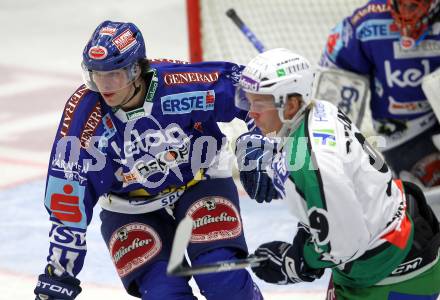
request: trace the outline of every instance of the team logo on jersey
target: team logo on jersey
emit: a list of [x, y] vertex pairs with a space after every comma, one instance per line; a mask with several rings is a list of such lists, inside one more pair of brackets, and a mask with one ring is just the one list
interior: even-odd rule
[[[339, 23], [333, 30], [331, 34], [329, 36], [327, 40], [326, 47], [326, 52], [329, 57], [334, 61], [335, 61], [337, 56], [340, 51], [344, 46], [344, 41], [350, 37], [351, 35], [351, 28], [348, 24], [344, 25], [343, 23]], [[348, 43], [348, 39], [345, 43], [346, 44]]]
[[145, 182], [152, 175], [157, 173], [161, 173], [164, 175], [168, 175], [171, 169], [178, 167], [181, 163], [187, 163], [189, 160], [189, 142], [184, 144], [179, 147], [172, 147], [162, 152], [157, 153], [152, 160], [145, 161], [141, 159], [141, 160], [136, 161], [134, 167], [141, 181], [141, 182]]
[[431, 111], [431, 107], [428, 101], [424, 100], [419, 101], [401, 102], [396, 101], [392, 96], [389, 96], [389, 102], [388, 109], [390, 113], [400, 115], [412, 114], [428, 112]]
[[339, 39], [340, 35], [337, 31], [336, 33], [331, 34], [328, 38], [326, 47], [327, 51], [329, 54], [333, 54], [336, 45]]
[[190, 92], [168, 95], [161, 98], [161, 102], [162, 110], [163, 114], [183, 114], [198, 110], [203, 111], [209, 111], [214, 109], [215, 101], [215, 90], [209, 90], [207, 91], [200, 91]]
[[229, 200], [225, 198], [217, 196], [211, 196], [200, 199], [191, 205], [186, 214], [193, 219], [193, 230], [191, 240], [194, 243], [201, 243], [220, 240], [231, 239], [238, 237], [242, 231], [242, 226], [238, 211], [233, 203]]
[[384, 4], [370, 4], [360, 9], [351, 17], [350, 21], [353, 26], [367, 15], [373, 13], [381, 13], [389, 11], [389, 9], [388, 5]]
[[68, 228], [60, 223], [52, 222], [52, 226], [49, 235], [51, 243], [61, 246], [60, 248], [64, 247], [72, 249], [81, 250], [87, 250], [86, 241], [86, 235], [85, 231], [75, 230], [71, 228]]
[[326, 108], [324, 104], [320, 102], [317, 102], [315, 106], [315, 110], [313, 112], [313, 117], [314, 121], [321, 122], [327, 122], [328, 120], [328, 116], [326, 110]]
[[102, 119], [101, 110], [101, 106], [99, 102], [98, 101], [89, 116], [84, 126], [80, 135], [80, 142], [82, 147], [84, 148], [88, 148], [90, 143], [90, 141]]
[[401, 46], [401, 42], [397, 41], [393, 42], [394, 58], [399, 59], [415, 58], [430, 57], [437, 57], [440, 52], [440, 41], [436, 40], [427, 40], [422, 41], [415, 47], [409, 49]]
[[218, 81], [220, 72], [216, 71], [216, 72], [191, 72], [169, 73], [164, 74], [164, 81], [167, 86], [177, 85], [181, 84], [204, 83], [213, 83]]
[[105, 47], [99, 46], [94, 46], [90, 48], [88, 52], [89, 57], [95, 60], [101, 60], [107, 57], [108, 53], [107, 49]]
[[430, 72], [430, 64], [428, 59], [422, 59], [420, 68], [408, 68], [403, 71], [399, 69], [392, 69], [391, 62], [390, 60], [384, 60], [384, 67], [385, 71], [387, 84], [391, 89], [395, 86], [402, 88], [409, 87], [407, 86], [413, 87], [417, 87], [421, 85], [424, 76], [428, 75]]
[[75, 111], [79, 103], [84, 97], [87, 93], [89, 91], [85, 85], [83, 85], [79, 87], [69, 99], [66, 104], [64, 110], [63, 119], [61, 123], [60, 130], [60, 135], [64, 137], [65, 136], [67, 135], [70, 128], [71, 122], [73, 118], [74, 114]]
[[330, 129], [313, 129], [313, 136], [315, 144], [318, 145], [334, 147], [336, 146], [336, 139], [334, 130]]
[[61, 221], [67, 226], [77, 228], [85, 229], [87, 225], [86, 220], [85, 207], [83, 202], [84, 198], [85, 187], [81, 186], [78, 181], [70, 181], [49, 176], [47, 186], [45, 202], [46, 207], [50, 209], [51, 215]]
[[370, 20], [366, 21], [359, 26], [356, 30], [356, 36], [359, 40], [364, 42], [366, 41], [387, 39], [396, 38], [400, 38], [400, 33], [393, 30], [393, 19], [380, 19], [378, 20]]
[[98, 147], [99, 151], [103, 152], [104, 149], [108, 146], [108, 142], [110, 138], [111, 138], [115, 135], [116, 131], [115, 125], [114, 124], [109, 114], [107, 114], [102, 117], [102, 121], [104, 126], [104, 131], [100, 138], [98, 143]]
[[60, 154], [52, 159], [51, 166], [50, 170], [54, 172], [60, 172], [64, 174], [65, 179], [73, 181], [78, 181], [82, 186], [88, 180], [84, 175], [89, 171], [90, 167], [90, 163], [86, 162], [81, 164], [77, 161], [72, 162], [64, 160]]
[[194, 129], [202, 133], [204, 132], [202, 122], [195, 122], [193, 126]]
[[118, 180], [119, 181], [123, 183], [123, 187], [125, 187], [131, 184], [137, 183], [141, 182], [141, 178], [139, 178], [139, 176], [137, 172], [123, 172], [123, 168], [121, 166], [114, 174], [115, 174], [115, 176]]
[[151, 63], [158, 64], [190, 64], [190, 62], [179, 60], [174, 59], [160, 58], [157, 58], [153, 59], [149, 59], [150, 64]]
[[145, 224], [139, 223], [130, 223], [116, 230], [109, 239], [109, 250], [114, 264], [120, 277], [126, 276], [136, 269], [145, 264], [159, 254], [162, 248], [162, 242], [157, 232], [151, 227]]
[[133, 34], [130, 29], [126, 29], [126, 30], [112, 40], [113, 44], [117, 47], [120, 52], [123, 53], [129, 49], [137, 43], [137, 42]]
[[126, 112], [127, 119], [130, 121], [131, 120], [135, 120], [145, 116], [146, 114], [145, 110], [142, 106], [141, 108], [135, 109], [131, 111]]

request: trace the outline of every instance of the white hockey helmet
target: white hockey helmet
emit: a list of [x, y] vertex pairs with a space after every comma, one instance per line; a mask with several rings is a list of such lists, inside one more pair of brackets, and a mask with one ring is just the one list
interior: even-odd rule
[[310, 62], [305, 58], [287, 49], [281, 48], [276, 48], [262, 53], [258, 55], [250, 61], [243, 71], [240, 78], [235, 100], [237, 107], [246, 110], [250, 110], [250, 103], [245, 94], [246, 92], [257, 94], [273, 95], [276, 108], [282, 111], [285, 103], [289, 96], [293, 94], [300, 94], [306, 105], [310, 102], [315, 74]]

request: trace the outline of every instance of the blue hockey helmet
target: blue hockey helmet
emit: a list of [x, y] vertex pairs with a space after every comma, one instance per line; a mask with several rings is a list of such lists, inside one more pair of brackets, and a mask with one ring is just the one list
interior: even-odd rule
[[[97, 27], [84, 49], [82, 65], [84, 80], [89, 89], [98, 91], [95, 78], [99, 73], [99, 77], [107, 73], [115, 75], [109, 71], [121, 70], [126, 72], [127, 78], [124, 84], [127, 85], [136, 79], [140, 73], [137, 70], [139, 61], [146, 58], [145, 44], [141, 33], [137, 27], [131, 23], [115, 22], [106, 20]], [[119, 85], [108, 89], [109, 90], [116, 90], [123, 87]], [[101, 85], [99, 91], [104, 91]]]

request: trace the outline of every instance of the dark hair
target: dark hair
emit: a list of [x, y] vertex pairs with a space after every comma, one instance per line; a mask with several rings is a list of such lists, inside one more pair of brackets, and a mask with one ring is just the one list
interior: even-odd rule
[[298, 99], [302, 101], [303, 99], [302, 95], [298, 93], [291, 93], [287, 95], [287, 99], [289, 100], [293, 97], [298, 98], [300, 98]]
[[149, 59], [144, 58], [142, 60], [141, 58], [138, 62], [141, 69], [141, 77], [145, 79], [148, 77], [148, 72], [150, 69], [150, 64], [148, 60]]

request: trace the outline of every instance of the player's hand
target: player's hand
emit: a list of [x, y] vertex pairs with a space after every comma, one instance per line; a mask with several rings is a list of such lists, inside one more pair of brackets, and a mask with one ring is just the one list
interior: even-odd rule
[[56, 276], [53, 271], [53, 267], [49, 265], [45, 268], [45, 273], [39, 275], [37, 285], [33, 293], [36, 295], [36, 300], [56, 300], [60, 299], [73, 300], [82, 290], [80, 286], [80, 280], [69, 275], [65, 273], [60, 276]]
[[269, 258], [262, 262], [257, 266], [251, 268], [257, 277], [269, 283], [282, 284], [287, 284], [296, 283], [304, 281], [310, 282], [321, 277], [324, 272], [324, 269], [311, 269], [306, 263], [303, 256], [303, 249], [305, 241], [310, 237], [310, 234], [306, 228], [300, 225], [299, 225], [297, 234], [295, 237], [293, 244], [279, 241], [275, 241], [263, 244], [259, 246], [255, 253], [256, 256], [265, 256]]
[[277, 146], [274, 140], [263, 136], [259, 134], [254, 134], [249, 132], [242, 135], [237, 139], [235, 152], [237, 159], [240, 180], [246, 192], [247, 192], [251, 199], [255, 199], [258, 203], [273, 201], [271, 200], [281, 198], [274, 186], [272, 178], [269, 175], [266, 169], [271, 167], [274, 155]]

